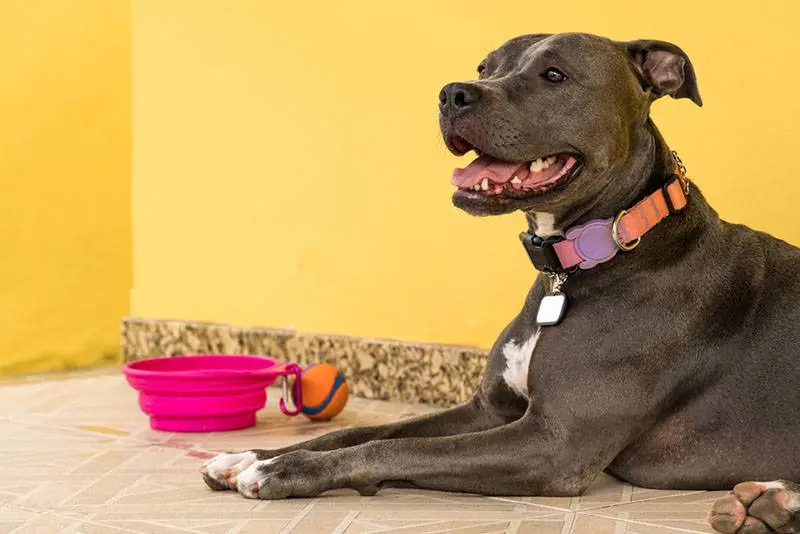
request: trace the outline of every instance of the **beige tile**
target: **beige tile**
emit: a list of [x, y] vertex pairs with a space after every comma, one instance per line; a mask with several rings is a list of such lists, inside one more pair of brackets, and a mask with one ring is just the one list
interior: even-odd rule
[[597, 510], [581, 513], [586, 516], [597, 519], [602, 518], [625, 522], [629, 524], [628, 529], [634, 531], [650, 532], [658, 529], [679, 530], [712, 534], [714, 532], [705, 520], [709, 507], [705, 507], [701, 510], [697, 509], [658, 510], [630, 511], [625, 507]]
[[502, 501], [480, 496], [417, 491], [388, 490], [371, 497], [360, 497], [354, 492], [331, 492], [318, 499], [315, 507], [319, 510], [352, 510], [360, 512], [359, 517], [363, 519], [372, 517], [389, 518], [393, 515], [413, 518], [415, 520], [430, 513], [434, 517], [438, 518], [440, 513], [457, 514], [460, 518], [473, 517], [485, 518], [490, 516], [499, 520], [514, 516], [537, 516], [555, 513], [550, 509], [542, 509], [523, 503]]
[[58, 533], [81, 525], [82, 521], [78, 518], [64, 516], [48, 511], [37, 514], [36, 518], [30, 521], [25, 522], [19, 527], [17, 532], [28, 534], [45, 534]]
[[534, 519], [540, 516], [552, 516], [552, 511], [533, 511], [529, 508], [520, 508], [512, 510], [486, 510], [452, 509], [446, 506], [441, 506], [437, 508], [418, 508], [408, 509], [387, 507], [382, 509], [363, 509], [358, 517], [368, 521], [398, 520], [411, 521], [420, 521], [435, 520], [442, 521], [451, 520], [455, 517], [464, 521], [493, 521]]
[[685, 513], [692, 513], [702, 517], [711, 509], [714, 501], [728, 492], [712, 492], [698, 491], [681, 493], [643, 500], [596, 507], [590, 510], [597, 513], [634, 513], [649, 512], [670, 513], [674, 512]]
[[131, 487], [137, 484], [142, 475], [134, 474], [105, 474], [95, 479], [76, 493], [66, 495], [58, 505], [92, 505], [107, 504], [113, 499], [125, 493]]
[[525, 520], [512, 522], [507, 532], [511, 534], [564, 534], [565, 523], [569, 523], [569, 520], [563, 517], [550, 519], [544, 518], [533, 520]]
[[19, 527], [27, 523], [37, 520], [41, 515], [39, 512], [32, 510], [4, 504], [0, 504], [0, 532], [10, 532]]
[[580, 497], [577, 506], [578, 509], [586, 509], [611, 504], [626, 503], [631, 502], [633, 489], [631, 485], [619, 481], [607, 475], [601, 474], [594, 482], [584, 495]]
[[504, 532], [508, 528], [509, 522], [492, 522], [488, 523], [478, 522], [460, 522], [452, 521], [437, 525], [433, 525], [419, 529], [407, 530], [408, 533], [414, 532], [425, 533], [448, 532], [463, 534], [487, 534]]
[[318, 498], [252, 502], [233, 492], [214, 492], [204, 486], [198, 472], [200, 462], [217, 451], [281, 447], [340, 428], [384, 423], [431, 412], [436, 408], [353, 398], [344, 414], [331, 423], [313, 424], [301, 417], [288, 419], [277, 411], [278, 391], [270, 390], [268, 407], [259, 414], [259, 426], [237, 432], [198, 434], [161, 433], [150, 429], [146, 417], [138, 410], [136, 394], [119, 375], [75, 376], [67, 380], [0, 384], [0, 532], [52, 534], [66, 529], [79, 534], [127, 532], [142, 533], [251, 533], [366, 534], [376, 532], [419, 533], [606, 534], [646, 534], [666, 532], [710, 532], [704, 522], [706, 512], [721, 492], [669, 492], [636, 488], [603, 475], [581, 498], [494, 497], [416, 490], [386, 490], [373, 497], [362, 497], [349, 490], [332, 491]]
[[568, 530], [562, 531], [571, 534], [629, 534], [627, 530], [627, 524], [610, 518], [595, 517], [581, 514], [575, 514], [569, 521]]
[[638, 501], [678, 496], [690, 493], [692, 491], [663, 490], [635, 487], [632, 488], [632, 501]]
[[415, 522], [399, 521], [384, 521], [379, 523], [358, 522], [343, 532], [347, 534], [361, 534], [382, 532], [402, 534], [419, 534], [453, 532], [460, 534], [477, 534], [505, 532], [509, 528], [510, 521], [489, 522], [483, 521], [439, 521], [429, 522], [419, 521]]
[[[94, 520], [101, 528], [116, 528], [139, 533], [170, 534], [181, 533], [226, 534], [233, 531], [240, 533], [244, 532], [255, 533], [276, 534], [282, 531], [288, 522], [286, 520], [229, 518], [219, 519], [160, 518], [117, 520], [108, 520], [101, 517]], [[98, 533], [105, 532], [98, 529]]]
[[35, 480], [31, 485], [27, 491], [17, 493], [13, 490], [5, 497], [9, 503], [18, 506], [46, 510], [59, 508], [64, 498], [83, 490], [93, 481], [89, 478], [79, 477], [44, 477], [33, 475]]
[[546, 511], [554, 512], [559, 511], [568, 511], [576, 509], [579, 503], [579, 498], [543, 497], [488, 497], [491, 499], [503, 502], [512, 502], [517, 504], [529, 506]]

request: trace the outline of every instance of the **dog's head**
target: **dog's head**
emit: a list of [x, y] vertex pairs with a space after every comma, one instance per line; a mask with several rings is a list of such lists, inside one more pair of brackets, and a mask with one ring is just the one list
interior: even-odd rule
[[630, 156], [633, 135], [648, 121], [650, 102], [664, 95], [689, 99], [702, 106], [693, 68], [686, 54], [674, 44], [658, 41], [618, 42], [588, 34], [553, 34], [533, 34], [514, 38], [490, 54], [478, 65], [478, 80], [447, 84], [440, 92], [440, 128], [448, 148], [459, 157], [474, 149], [479, 158], [453, 174], [453, 184], [459, 187], [453, 198], [455, 206], [476, 215], [502, 214], [516, 210], [547, 211], [590, 202], [612, 184], [613, 170]]

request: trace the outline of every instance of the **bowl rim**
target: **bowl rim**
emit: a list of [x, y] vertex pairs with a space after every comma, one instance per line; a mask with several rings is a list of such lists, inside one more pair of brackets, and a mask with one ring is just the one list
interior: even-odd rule
[[[244, 354], [182, 354], [170, 356], [163, 356], [152, 358], [146, 358], [124, 363], [121, 370], [127, 377], [136, 378], [159, 379], [169, 379], [178, 377], [186, 379], [196, 378], [201, 379], [258, 378], [273, 378], [286, 374], [286, 368], [288, 364], [274, 358], [260, 355]], [[145, 362], [173, 360], [175, 358], [233, 358], [265, 361], [266, 365], [261, 369], [202, 369], [180, 370], [162, 370], [142, 369], [137, 366]]]

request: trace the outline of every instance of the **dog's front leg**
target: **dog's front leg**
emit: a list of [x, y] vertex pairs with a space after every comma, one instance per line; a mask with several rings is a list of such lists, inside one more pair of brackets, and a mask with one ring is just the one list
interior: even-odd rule
[[237, 489], [237, 479], [239, 474], [258, 462], [277, 457], [298, 458], [305, 457], [299, 452], [306, 451], [323, 452], [362, 444], [370, 441], [403, 438], [444, 436], [482, 431], [502, 425], [510, 421], [511, 414], [499, 410], [492, 406], [478, 394], [471, 401], [460, 406], [440, 412], [384, 425], [345, 429], [329, 433], [314, 439], [277, 450], [253, 450], [234, 453], [223, 453], [205, 463], [201, 470], [206, 484], [215, 490]]
[[536, 429], [542, 426], [525, 418], [490, 430], [446, 437], [391, 439], [369, 442], [361, 445], [330, 451], [295, 451], [273, 458], [255, 462], [237, 476], [237, 490], [248, 498], [277, 499], [292, 497], [311, 497], [332, 489], [351, 488], [369, 496], [383, 487], [399, 486], [494, 495], [575, 495], [583, 491], [597, 473], [583, 465], [569, 465], [564, 447], [553, 437]]
[[508, 422], [507, 418], [478, 395], [468, 402], [450, 409], [435, 413], [403, 420], [389, 424], [345, 429], [332, 432], [311, 440], [267, 453], [271, 457], [297, 450], [325, 451], [362, 444], [369, 441], [396, 438], [423, 437], [437, 437], [479, 431], [496, 427]]

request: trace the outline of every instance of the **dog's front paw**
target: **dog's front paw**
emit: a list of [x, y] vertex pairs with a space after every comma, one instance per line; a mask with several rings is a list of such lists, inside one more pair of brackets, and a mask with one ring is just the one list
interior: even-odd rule
[[237, 453], [221, 453], [203, 464], [201, 471], [204, 480], [211, 489], [218, 490], [237, 489], [237, 479], [240, 474], [258, 461], [258, 457], [255, 451], [245, 451]]
[[283, 499], [291, 496], [298, 497], [309, 497], [317, 495], [326, 489], [325, 482], [320, 470], [321, 453], [308, 451], [295, 451], [272, 458], [253, 462], [236, 477], [237, 491], [246, 498], [271, 500], [276, 499]]

